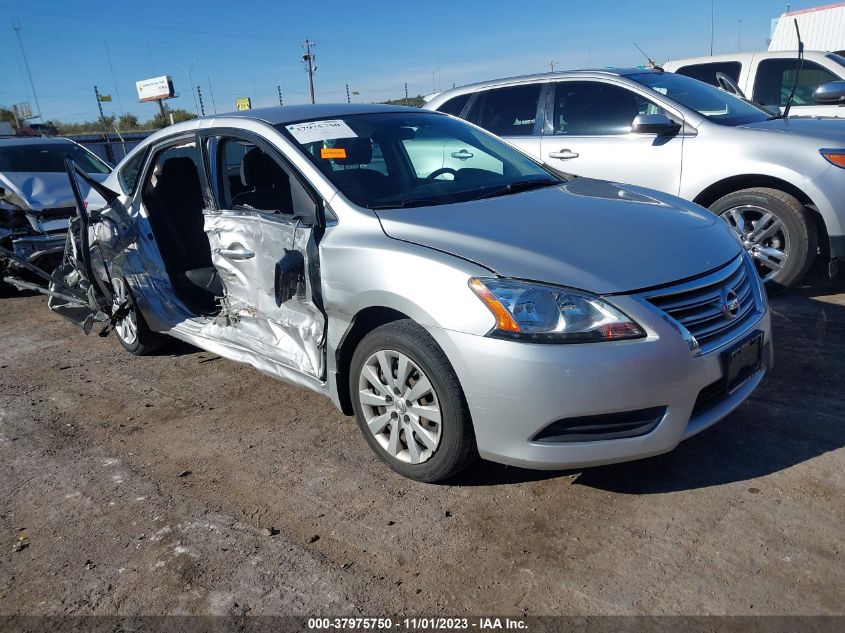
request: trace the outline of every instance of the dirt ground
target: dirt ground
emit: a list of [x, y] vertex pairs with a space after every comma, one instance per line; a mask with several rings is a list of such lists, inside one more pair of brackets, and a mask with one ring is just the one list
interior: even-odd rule
[[666, 455], [650, 460], [577, 472], [543, 473], [481, 463], [453, 486], [415, 484], [392, 473], [371, 454], [352, 419], [337, 412], [326, 398], [267, 378], [256, 371], [184, 345], [175, 345], [157, 357], [133, 358], [112, 338], [89, 337], [48, 311], [40, 295], [0, 299], [0, 614], [284, 614], [439, 615], [477, 613], [525, 615], [564, 614], [845, 614], [845, 281], [815, 281], [811, 286], [773, 299], [777, 366], [751, 400], [729, 418]]

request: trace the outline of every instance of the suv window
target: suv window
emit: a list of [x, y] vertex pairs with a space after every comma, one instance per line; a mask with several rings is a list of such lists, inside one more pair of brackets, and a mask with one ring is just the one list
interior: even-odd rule
[[680, 67], [676, 73], [708, 83], [715, 86], [719, 85], [716, 79], [716, 74], [721, 72], [730, 77], [738, 83], [741, 70], [741, 63], [737, 61], [725, 61], [723, 62], [717, 62], [698, 64], [693, 64]]
[[668, 114], [665, 110], [647, 99], [625, 88], [606, 83], [586, 81], [573, 81], [569, 82], [557, 82], [555, 90], [554, 113], [554, 134], [589, 136], [600, 135], [620, 135], [629, 133], [634, 119], [640, 114]]
[[448, 100], [438, 107], [437, 110], [454, 116], [459, 116], [472, 95], [472, 93], [468, 93], [466, 94], [460, 95]]
[[[767, 59], [760, 62], [757, 68], [753, 94], [754, 101], [769, 106], [785, 106], [791, 92], [795, 77], [797, 60], [789, 58], [781, 59]], [[805, 59], [799, 77], [799, 82], [796, 88], [793, 105], [812, 105], [816, 103], [813, 98], [813, 94], [819, 85], [831, 81], [839, 80], [837, 76], [817, 63]]]
[[254, 143], [237, 138], [225, 137], [219, 139], [218, 151], [220, 183], [218, 197], [221, 209], [243, 209], [290, 215], [300, 215], [310, 219], [314, 213], [314, 203], [310, 195], [300, 181], [287, 166], [284, 166], [269, 153]]
[[119, 178], [125, 192], [128, 194], [134, 193], [138, 179], [139, 173], [147, 153], [146, 151], [139, 151], [136, 155], [129, 159], [120, 169], [118, 173]]
[[530, 84], [488, 90], [480, 96], [482, 102], [476, 121], [478, 125], [500, 136], [525, 136], [533, 134], [537, 110], [542, 84]]

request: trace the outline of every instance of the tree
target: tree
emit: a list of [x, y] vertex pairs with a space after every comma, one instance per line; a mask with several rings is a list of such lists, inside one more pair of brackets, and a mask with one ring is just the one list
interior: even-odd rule
[[97, 125], [100, 130], [108, 131], [112, 130], [115, 123], [116, 119], [115, 115], [105, 115], [98, 118]]
[[168, 110], [166, 115], [162, 115], [159, 111], [145, 126], [155, 129], [160, 129], [171, 124], [170, 121], [170, 114], [173, 118], [173, 123], [177, 123], [197, 118], [195, 113], [192, 113], [182, 109], [175, 109], [171, 110]]
[[118, 125], [119, 129], [124, 130], [133, 130], [138, 129], [139, 125], [139, 121], [137, 116], [132, 114], [124, 114], [119, 117], [118, 121]]

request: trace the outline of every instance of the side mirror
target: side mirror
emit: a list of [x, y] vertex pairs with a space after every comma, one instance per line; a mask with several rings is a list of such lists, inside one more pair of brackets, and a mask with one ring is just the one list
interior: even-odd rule
[[845, 81], [832, 81], [818, 86], [813, 95], [814, 99], [817, 103], [828, 105], [839, 104], [845, 104]]
[[636, 116], [631, 126], [631, 132], [637, 134], [650, 134], [667, 135], [676, 133], [680, 130], [681, 126], [664, 114], [660, 113], [656, 114], [641, 114]]

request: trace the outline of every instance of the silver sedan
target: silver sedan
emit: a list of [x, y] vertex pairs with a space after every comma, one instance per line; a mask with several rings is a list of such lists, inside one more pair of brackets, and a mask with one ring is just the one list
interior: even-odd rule
[[150, 354], [171, 336], [324, 394], [344, 413], [356, 416], [362, 435], [387, 466], [408, 477], [433, 483], [455, 475], [476, 457], [535, 468], [579, 467], [640, 458], [664, 452], [731, 413], [757, 387], [773, 360], [767, 299], [749, 256], [728, 226], [697, 205], [646, 189], [560, 175], [479, 128], [445, 115], [406, 108], [343, 105], [286, 107], [217, 116], [179, 124], [153, 135], [127, 157], [105, 183], [87, 182], [109, 205], [90, 213], [79, 199], [80, 217], [73, 227], [81, 247], [68, 255], [50, 299], [50, 307], [89, 330], [102, 322], [131, 354]]

